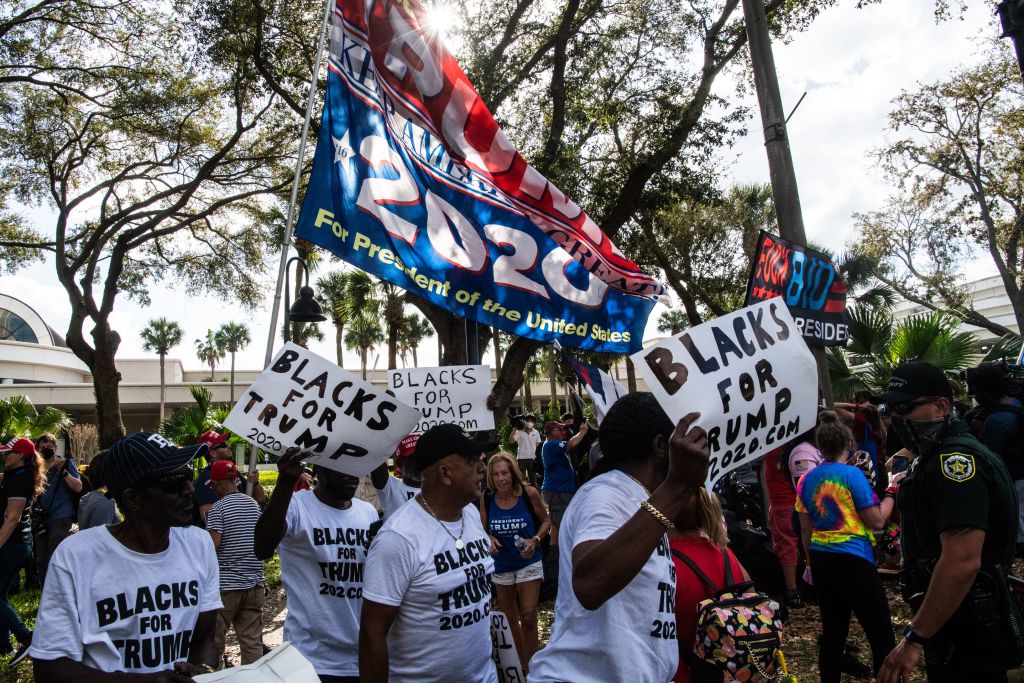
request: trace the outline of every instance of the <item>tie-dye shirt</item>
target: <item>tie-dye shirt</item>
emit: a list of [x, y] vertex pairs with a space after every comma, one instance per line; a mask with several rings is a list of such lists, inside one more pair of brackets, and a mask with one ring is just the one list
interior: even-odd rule
[[879, 504], [879, 500], [861, 470], [846, 464], [825, 462], [803, 476], [799, 482], [797, 491], [796, 512], [809, 514], [813, 528], [810, 545], [812, 550], [854, 554], [874, 564], [874, 536], [859, 516], [859, 511]]

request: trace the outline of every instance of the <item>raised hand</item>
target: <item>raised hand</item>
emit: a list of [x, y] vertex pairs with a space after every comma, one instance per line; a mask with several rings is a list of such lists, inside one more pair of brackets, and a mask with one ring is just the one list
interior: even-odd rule
[[682, 489], [692, 489], [700, 486], [706, 481], [709, 464], [709, 450], [706, 431], [702, 428], [690, 426], [701, 416], [696, 412], [692, 412], [682, 418], [675, 427], [669, 442], [669, 469], [665, 482]]

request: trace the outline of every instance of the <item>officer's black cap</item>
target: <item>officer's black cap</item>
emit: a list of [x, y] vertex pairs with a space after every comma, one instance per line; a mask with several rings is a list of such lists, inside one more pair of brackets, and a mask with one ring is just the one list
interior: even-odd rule
[[911, 361], [902, 364], [895, 369], [885, 392], [872, 396], [870, 400], [875, 404], [896, 404], [911, 401], [917, 398], [926, 396], [949, 397], [953, 396], [953, 389], [944, 372], [932, 364], [922, 361]]

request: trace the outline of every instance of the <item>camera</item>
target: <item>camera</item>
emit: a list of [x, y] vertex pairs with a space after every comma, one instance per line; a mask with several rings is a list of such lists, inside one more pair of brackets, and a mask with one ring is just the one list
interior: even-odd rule
[[1000, 398], [1004, 396], [1019, 398], [1024, 394], [1024, 367], [1003, 360], [981, 362], [977, 367], [963, 370], [960, 374], [960, 379], [966, 384], [968, 396], [976, 397], [980, 394], [986, 397]]

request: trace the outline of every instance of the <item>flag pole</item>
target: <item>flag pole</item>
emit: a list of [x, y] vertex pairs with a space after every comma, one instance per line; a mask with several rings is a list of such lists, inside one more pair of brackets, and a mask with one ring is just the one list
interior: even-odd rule
[[[271, 318], [265, 355], [264, 368], [268, 367], [272, 359], [276, 336], [276, 330], [283, 286], [287, 273], [288, 257], [292, 241], [297, 197], [308, 134], [313, 108], [329, 19], [336, 0], [325, 0], [325, 9], [320, 29], [318, 46], [311, 77], [310, 91], [307, 100], [304, 119], [294, 175], [282, 244], [281, 254], [274, 299], [271, 311]], [[250, 452], [249, 471], [255, 471], [257, 465], [258, 447], [253, 445]]]

